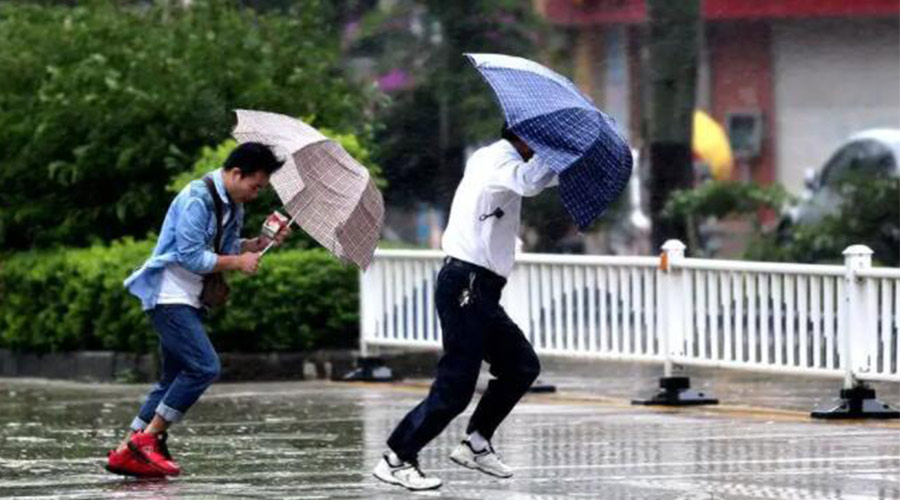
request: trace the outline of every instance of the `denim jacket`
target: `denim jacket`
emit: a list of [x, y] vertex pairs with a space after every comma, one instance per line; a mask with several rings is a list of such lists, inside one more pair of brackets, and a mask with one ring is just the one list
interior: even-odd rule
[[[193, 181], [178, 194], [169, 206], [156, 246], [150, 258], [124, 281], [124, 286], [134, 295], [140, 299], [144, 310], [149, 310], [155, 307], [158, 299], [163, 271], [168, 264], [177, 264], [189, 271], [198, 274], [209, 274], [217, 263], [217, 256], [213, 249], [217, 224], [213, 199], [203, 179]], [[231, 201], [225, 188], [222, 171], [218, 169], [210, 174], [226, 211], [231, 208], [232, 215], [223, 229], [222, 254], [239, 254], [241, 243], [239, 236], [243, 223], [244, 211], [242, 205]]]

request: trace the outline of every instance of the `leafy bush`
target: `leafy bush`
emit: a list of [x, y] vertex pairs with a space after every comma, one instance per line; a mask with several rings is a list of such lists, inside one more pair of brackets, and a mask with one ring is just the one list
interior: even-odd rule
[[152, 251], [152, 242], [119, 242], [109, 248], [95, 247], [86, 249], [50, 252], [31, 252], [15, 255], [0, 263], [0, 294], [4, 298], [0, 303], [0, 345], [14, 349], [44, 351], [87, 349], [107, 349], [146, 352], [155, 342], [137, 301], [122, 287], [122, 280]]
[[676, 191], [666, 204], [662, 215], [668, 217], [686, 219], [692, 217], [716, 217], [720, 218], [733, 214], [743, 214], [754, 213], [761, 209], [778, 209], [791, 198], [781, 185], [763, 186], [756, 184], [731, 181], [709, 181], [693, 189]]
[[234, 123], [233, 108], [267, 109], [297, 116], [316, 116], [316, 124], [344, 131], [363, 129], [364, 94], [344, 81], [339, 68], [339, 42], [331, 18], [333, 4], [325, 0], [305, 0], [289, 12], [260, 13], [239, 6], [237, 1], [197, 0], [188, 9], [176, 7], [174, 2], [119, 2], [112, 0], [94, 0], [73, 6], [0, 1], [0, 161], [0, 247], [20, 249], [110, 241], [126, 235], [142, 237], [158, 226], [170, 199], [165, 190], [172, 177], [190, 168], [204, 145], [217, 144], [227, 138]]
[[896, 178], [872, 178], [850, 177], [837, 187], [841, 200], [839, 210], [814, 224], [788, 226], [778, 234], [763, 235], [749, 247], [746, 256], [751, 259], [816, 263], [832, 262], [839, 263], [843, 262], [842, 252], [849, 246], [859, 244], [868, 245], [874, 252], [873, 259], [879, 265], [900, 266], [900, 181]]
[[[883, 265], [900, 266], [900, 181], [896, 178], [876, 178], [850, 175], [835, 187], [840, 205], [835, 213], [825, 216], [818, 223], [788, 226], [777, 232], [764, 232], [757, 222], [754, 237], [744, 253], [744, 258], [752, 260], [812, 263], [842, 263], [842, 252], [851, 245], [864, 244], [873, 249], [875, 262]], [[762, 186], [732, 182], [710, 182], [694, 189], [676, 192], [667, 204], [664, 214], [670, 217], [688, 221], [692, 238], [698, 240], [694, 222], [705, 217], [723, 217], [734, 214], [753, 214], [762, 209], [777, 210], [792, 199], [780, 185]], [[699, 247], [693, 240], [689, 248]]]
[[349, 347], [357, 345], [358, 333], [358, 275], [354, 268], [345, 266], [321, 249], [300, 251], [276, 251], [264, 257], [259, 273], [254, 276], [234, 274], [229, 282], [232, 287], [232, 294], [229, 305], [213, 315], [210, 329], [213, 340], [224, 349], [243, 351], [281, 351], [304, 350], [328, 347]]
[[[709, 181], [691, 189], [674, 191], [662, 211], [662, 216], [681, 223], [687, 228], [688, 246], [696, 255], [705, 255], [706, 246], [701, 235], [700, 226], [704, 219], [713, 218], [722, 218], [732, 215], [752, 215], [764, 210], [777, 211], [792, 198], [781, 185], [762, 186], [757, 184], [732, 181]], [[762, 235], [762, 228], [758, 217], [753, 217], [756, 235]]]
[[[150, 254], [154, 242], [125, 240], [108, 247], [97, 246], [87, 249], [20, 253], [10, 257], [0, 264], [0, 347], [39, 352], [89, 349], [146, 352], [156, 348], [156, 336], [140, 308], [139, 301], [123, 288], [122, 280]], [[358, 329], [358, 285], [356, 271], [339, 263], [322, 250], [290, 250], [267, 254], [257, 275], [248, 277], [235, 274], [230, 277], [232, 297], [228, 306], [214, 313], [207, 323], [210, 336], [218, 349], [225, 351], [286, 351], [355, 345]]]

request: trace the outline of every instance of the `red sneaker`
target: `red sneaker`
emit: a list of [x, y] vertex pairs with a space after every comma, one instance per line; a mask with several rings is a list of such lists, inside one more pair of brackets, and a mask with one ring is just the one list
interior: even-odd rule
[[108, 451], [106, 470], [112, 473], [127, 476], [146, 478], [158, 478], [166, 476], [162, 472], [137, 459], [128, 447], [120, 451], [112, 450]]
[[136, 458], [160, 472], [168, 476], [177, 476], [181, 472], [180, 467], [171, 458], [167, 458], [168, 450], [161, 447], [160, 442], [156, 435], [145, 433], [147, 432], [139, 432], [132, 435], [128, 443], [128, 447]]

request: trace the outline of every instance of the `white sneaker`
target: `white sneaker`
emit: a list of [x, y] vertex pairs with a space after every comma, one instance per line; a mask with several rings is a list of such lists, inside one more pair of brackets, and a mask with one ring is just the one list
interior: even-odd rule
[[450, 459], [454, 462], [465, 467], [483, 472], [490, 475], [501, 478], [508, 478], [513, 476], [513, 472], [511, 468], [504, 464], [491, 445], [488, 445], [484, 450], [477, 452], [473, 449], [468, 441], [464, 440], [450, 455]]
[[373, 470], [373, 474], [377, 479], [390, 484], [398, 485], [413, 491], [437, 489], [442, 486], [442, 481], [438, 478], [425, 476], [421, 471], [416, 463], [406, 462], [401, 461], [399, 465], [393, 465], [389, 459], [387, 452]]

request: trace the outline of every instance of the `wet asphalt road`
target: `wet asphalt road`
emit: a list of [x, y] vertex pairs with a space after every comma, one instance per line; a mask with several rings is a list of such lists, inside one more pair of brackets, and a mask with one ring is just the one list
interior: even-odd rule
[[512, 480], [495, 479], [456, 466], [446, 458], [461, 436], [471, 408], [421, 454], [422, 469], [443, 479], [446, 485], [437, 492], [411, 493], [377, 482], [370, 473], [393, 426], [425, 393], [422, 384], [364, 385], [317, 382], [216, 384], [181, 424], [173, 430], [170, 445], [185, 472], [180, 478], [160, 481], [123, 480], [102, 470], [106, 450], [120, 440], [146, 386], [0, 379], [0, 497], [45, 499], [130, 498], [160, 499], [191, 498], [419, 498], [523, 500], [588, 499], [703, 500], [721, 499], [836, 500], [900, 499], [900, 422], [834, 423], [809, 420], [804, 412], [728, 407], [673, 410], [629, 406], [626, 400], [572, 393], [528, 396], [501, 428], [493, 444], [517, 474]]

